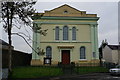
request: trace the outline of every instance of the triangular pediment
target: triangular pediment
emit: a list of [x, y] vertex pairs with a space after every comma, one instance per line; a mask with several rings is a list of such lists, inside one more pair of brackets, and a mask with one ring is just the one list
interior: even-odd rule
[[71, 14], [81, 14], [82, 12], [66, 4], [64, 5], [63, 5], [59, 7], [49, 11], [51, 13], [61, 13], [62, 14], [63, 13], [68, 14], [66, 13]]
[[95, 14], [86, 14], [86, 11], [81, 11], [74, 8], [66, 4], [64, 5], [63, 5], [54, 9], [53, 9], [49, 11], [45, 11], [45, 13], [38, 13], [40, 14], [36, 13], [36, 14], [42, 16], [52, 16], [65, 17], [63, 16], [70, 17], [97, 17], [97, 15]]

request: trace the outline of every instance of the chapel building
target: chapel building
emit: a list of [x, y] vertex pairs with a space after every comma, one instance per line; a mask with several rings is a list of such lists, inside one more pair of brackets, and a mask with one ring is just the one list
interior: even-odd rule
[[[93, 63], [91, 62], [98, 63], [99, 65], [99, 61], [98, 42], [98, 25], [97, 21], [99, 20], [99, 17], [97, 17], [97, 14], [87, 14], [86, 11], [81, 11], [74, 8], [66, 4], [54, 9], [53, 9], [49, 11], [45, 11], [44, 13], [34, 13], [33, 20], [34, 27], [41, 27], [42, 30], [44, 30], [48, 29], [47, 32], [46, 36], [44, 36], [38, 33], [33, 32], [33, 45], [34, 50], [33, 50], [32, 55], [31, 65], [43, 65], [44, 63], [44, 58], [51, 58], [51, 65], [56, 65], [60, 62], [63, 64], [69, 64], [72, 62], [76, 63], [74, 64], [81, 63]], [[39, 54], [39, 56], [36, 52], [39, 48], [45, 52], [44, 54]]]

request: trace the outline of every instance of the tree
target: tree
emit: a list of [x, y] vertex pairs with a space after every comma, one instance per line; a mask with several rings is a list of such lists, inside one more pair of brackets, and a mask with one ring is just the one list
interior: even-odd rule
[[[29, 0], [29, 2], [28, 2], [24, 0], [22, 1], [15, 1], [9, 2], [3, 1], [1, 5], [2, 5], [2, 17], [4, 30], [8, 33], [9, 47], [9, 53], [8, 51], [9, 55], [9, 72], [10, 72], [12, 71], [11, 66], [12, 62], [11, 64], [12, 55], [11, 44], [12, 44], [11, 37], [12, 34], [15, 34], [20, 36], [23, 37], [23, 36], [19, 34], [24, 34], [26, 36], [25, 34], [21, 32], [22, 33], [11, 33], [12, 27], [17, 27], [19, 29], [23, 26], [18, 25], [18, 23], [21, 24], [20, 22], [22, 22], [25, 24], [23, 25], [30, 26], [32, 30], [35, 31], [35, 29], [33, 30], [32, 24], [31, 24], [32, 22], [31, 17], [35, 12], [35, 8], [34, 10], [33, 5], [37, 2], [33, 0]], [[43, 35], [44, 31], [40, 31], [40, 32], [37, 33], [42, 33]]]

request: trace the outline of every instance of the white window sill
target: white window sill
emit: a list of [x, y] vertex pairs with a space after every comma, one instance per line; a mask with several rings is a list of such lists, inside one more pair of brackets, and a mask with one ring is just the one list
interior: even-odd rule
[[72, 40], [71, 42], [78, 42], [76, 40]]
[[79, 61], [86, 61], [88, 59], [79, 59]]
[[55, 42], [60, 42], [60, 40], [55, 40]]
[[63, 40], [60, 42], [71, 42], [68, 40]]

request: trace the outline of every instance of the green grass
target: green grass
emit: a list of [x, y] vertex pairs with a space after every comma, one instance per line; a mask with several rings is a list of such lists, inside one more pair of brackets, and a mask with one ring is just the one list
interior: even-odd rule
[[13, 72], [11, 76], [9, 77], [12, 78], [36, 78], [48, 76], [55, 76], [62, 75], [63, 74], [61, 69], [56, 67], [16, 67], [18, 68], [13, 68]]
[[[44, 67], [46, 66], [42, 67], [37, 67], [33, 66], [35, 67], [29, 66], [25, 67], [19, 67], [13, 68], [13, 71], [11, 75], [10, 74], [10, 78], [35, 78], [46, 77], [55, 76], [59, 76], [64, 74], [61, 68], [55, 67], [49, 67], [51, 66]], [[76, 68], [75, 66], [74, 70], [80, 74], [96, 73], [99, 72], [108, 72], [108, 69], [107, 68], [99, 67], [80, 67]]]
[[108, 69], [103, 67], [77, 67], [79, 68], [75, 68], [75, 72], [76, 71], [80, 74], [84, 74], [93, 73], [106, 72], [108, 72]]

